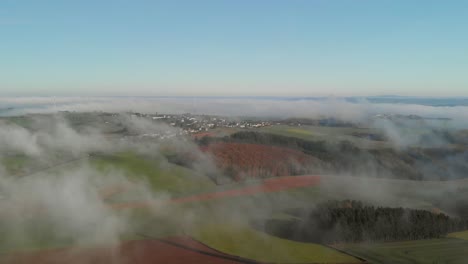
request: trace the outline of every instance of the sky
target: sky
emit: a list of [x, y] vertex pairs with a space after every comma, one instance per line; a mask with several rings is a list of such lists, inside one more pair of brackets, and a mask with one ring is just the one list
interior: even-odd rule
[[468, 1], [392, 0], [283, 0], [211, 0], [162, 1], [152, 0], [83, 0], [77, 1], [55, 0], [0, 0], [0, 96], [103, 96], [120, 95], [163, 96], [167, 95], [232, 96], [240, 95], [271, 96], [409, 95], [414, 96], [468, 96]]

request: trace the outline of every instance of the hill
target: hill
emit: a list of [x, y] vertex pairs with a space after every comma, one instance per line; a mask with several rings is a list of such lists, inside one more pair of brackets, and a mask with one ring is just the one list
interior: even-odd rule
[[257, 144], [218, 142], [202, 147], [203, 151], [211, 154], [214, 158], [218, 166], [224, 170], [226, 174], [236, 180], [240, 180], [249, 177], [259, 177], [286, 176], [306, 174], [320, 171], [324, 164], [318, 159], [312, 156], [305, 154], [300, 151], [287, 148]]

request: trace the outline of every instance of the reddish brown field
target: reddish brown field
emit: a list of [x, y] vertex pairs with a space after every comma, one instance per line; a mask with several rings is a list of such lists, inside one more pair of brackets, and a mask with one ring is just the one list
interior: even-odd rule
[[[291, 189], [319, 185], [321, 176], [316, 175], [304, 175], [300, 176], [290, 176], [266, 179], [256, 184], [246, 187], [223, 191], [207, 193], [185, 197], [171, 199], [169, 202], [176, 203], [181, 203], [203, 201], [232, 197], [250, 195], [254, 195], [260, 193], [276, 192]], [[142, 201], [140, 202], [133, 202], [113, 204], [109, 205], [114, 209], [125, 209], [146, 208], [151, 207], [151, 201]]]
[[[189, 237], [170, 237], [160, 241], [156, 240], [137, 240], [124, 242], [114, 247], [74, 248], [70, 248], [47, 250], [31, 253], [18, 253], [9, 255], [5, 257], [0, 257], [0, 263], [5, 264], [27, 264], [31, 263], [40, 264], [60, 264], [64, 263], [75, 264], [98, 264], [102, 263], [117, 264], [131, 264], [135, 263], [140, 264], [153, 263], [178, 264], [195, 263], [220, 264], [243, 263], [259, 263], [254, 261], [232, 256], [215, 250]], [[266, 179], [254, 185], [242, 188], [218, 192], [209, 193], [186, 197], [173, 199], [169, 202], [178, 203], [193, 202], [247, 195], [253, 195], [258, 193], [273, 192], [302, 187], [318, 185], [320, 182], [320, 176], [310, 175], [292, 176]], [[112, 204], [111, 206], [117, 209], [132, 208], [146, 208], [152, 204], [150, 202], [139, 202], [119, 204]], [[120, 188], [111, 188], [107, 191], [102, 193], [112, 193]]]
[[321, 164], [319, 160], [311, 156], [305, 154], [300, 151], [292, 149], [279, 147], [256, 144], [234, 143], [222, 143], [220, 142], [201, 148], [205, 152], [211, 153], [219, 167], [225, 170], [225, 173], [239, 181], [247, 177], [261, 177], [284, 176], [303, 174], [308, 173], [311, 169], [316, 168]]
[[[222, 264], [245, 263], [247, 261], [237, 261], [235, 257], [220, 253], [207, 247], [202, 244], [188, 238], [173, 238], [174, 242], [183, 242], [195, 248], [181, 246], [156, 240], [142, 240], [126, 241], [115, 247], [85, 248], [82, 249], [74, 248], [47, 250], [33, 253], [19, 253], [0, 259], [0, 263], [5, 264], [65, 264], [99, 264], [103, 263], [110, 264], [153, 264], [157, 263], [172, 264], [202, 263], [213, 264]], [[252, 260], [248, 262], [254, 263]]]
[[318, 185], [320, 182], [320, 176], [312, 175], [305, 175], [303, 176], [292, 176], [276, 178], [272, 178], [263, 180], [261, 184], [259, 184], [242, 188], [218, 192], [208, 193], [192, 196], [180, 198], [173, 199], [170, 201], [177, 203], [192, 202], [199, 201], [203, 201], [222, 198], [257, 194], [260, 193], [264, 193], [281, 191], [294, 188], [304, 187]]
[[129, 186], [118, 185], [114, 185], [104, 188], [100, 189], [99, 192], [100, 197], [104, 200], [108, 199], [117, 194], [126, 192], [129, 188]]

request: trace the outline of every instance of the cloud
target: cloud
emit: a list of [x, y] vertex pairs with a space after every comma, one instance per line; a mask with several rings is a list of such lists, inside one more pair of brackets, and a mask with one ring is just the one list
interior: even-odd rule
[[[157, 201], [153, 205], [159, 208], [151, 213], [156, 215], [164, 212], [168, 194], [164, 191], [155, 192], [144, 178], [135, 177], [125, 170], [112, 167], [108, 170], [102, 170], [97, 167], [87, 158], [89, 153], [95, 151], [104, 152], [111, 155], [124, 149], [150, 153], [157, 156], [157, 144], [131, 142], [127, 144], [105, 138], [98, 130], [90, 131], [78, 131], [69, 126], [67, 122], [59, 116], [42, 117], [32, 119], [34, 129], [30, 130], [10, 123], [0, 122], [0, 223], [1, 243], [15, 246], [42, 241], [42, 236], [47, 235], [48, 241], [65, 241], [76, 245], [87, 244], [113, 244], [119, 242], [122, 235], [127, 234], [135, 228], [128, 214], [116, 211], [110, 207], [102, 193], [107, 189], [117, 186], [128, 187], [136, 192], [139, 199]], [[13, 161], [17, 160], [32, 163], [34, 174], [25, 176], [12, 176], [8, 170], [3, 167], [5, 158], [11, 157]], [[139, 123], [139, 129], [157, 129], [138, 120], [122, 118], [127, 126]], [[70, 166], [58, 166], [52, 170], [42, 168], [66, 162], [70, 157], [77, 158]]]
[[[197, 229], [196, 221], [228, 219], [232, 222], [247, 224], [252, 218], [263, 219], [285, 208], [311, 205], [310, 199], [301, 199], [286, 192], [265, 196], [241, 197], [233, 203], [214, 205], [193, 209], [189, 207], [174, 208], [167, 206], [168, 192], [151, 190], [150, 184], [144, 180], [135, 180], [134, 176], [123, 170], [100, 170], [90, 164], [86, 157], [82, 162], [57, 170], [44, 172], [20, 179], [9, 176], [6, 170], [0, 166], [0, 231], [3, 235], [0, 242], [11, 242], [16, 239], [31, 240], [46, 233], [50, 240], [69, 240], [73, 245], [118, 243], [123, 235], [134, 232], [139, 226], [130, 215], [111, 209], [102, 195], [102, 189], [114, 186], [132, 186], [139, 199], [156, 201], [149, 212], [150, 216], [163, 217], [179, 230]], [[338, 98], [329, 98], [321, 100], [295, 100], [220, 98], [213, 99], [203, 98], [53, 98], [35, 97], [31, 98], [0, 98], [0, 104], [17, 107], [20, 113], [50, 113], [62, 110], [86, 112], [93, 111], [125, 112], [130, 110], [147, 113], [163, 112], [168, 113], [194, 112], [220, 115], [278, 117], [332, 117], [352, 121], [366, 121], [371, 115], [384, 113], [403, 114], [415, 114], [431, 117], [449, 117], [467, 121], [463, 107], [436, 107], [415, 105], [373, 104], [365, 101], [354, 103]], [[147, 157], [162, 157], [160, 141], [114, 141], [103, 135], [101, 130], [83, 126], [70, 126], [60, 115], [32, 115], [31, 129], [6, 122], [0, 122], [0, 154], [20, 153], [38, 161], [47, 161], [53, 155], [80, 157], [96, 151], [112, 154], [124, 150], [134, 151]], [[445, 193], [453, 193], [458, 183], [448, 183], [441, 186], [430, 182], [422, 187], [422, 182], [394, 180], [384, 180], [371, 177], [385, 177], [377, 171], [366, 170], [360, 178], [343, 175], [323, 177], [323, 184], [319, 187], [325, 196], [321, 198], [352, 198], [372, 201], [380, 205], [395, 206], [407, 205], [414, 197], [435, 197], [442, 200]], [[196, 175], [220, 174], [210, 157], [206, 156], [191, 141], [179, 138], [165, 141], [176, 152], [193, 154], [201, 157], [190, 172]], [[134, 134], [148, 133], [175, 129], [168, 126], [157, 124], [151, 120], [123, 114], [115, 119]], [[397, 145], [407, 145], [420, 139], [411, 135], [406, 138], [403, 126], [385, 120], [371, 124], [385, 131], [392, 140], [400, 140]], [[459, 155], [450, 157], [453, 167], [466, 161], [466, 156]], [[151, 229], [167, 228], [151, 221]], [[356, 163], [364, 163], [373, 161], [356, 159]]]
[[13, 107], [9, 113], [47, 113], [59, 111], [77, 111], [82, 112], [95, 111], [118, 112], [132, 111], [146, 113], [188, 113], [234, 116], [286, 117], [300, 117], [311, 118], [330, 117], [353, 121], [360, 121], [377, 114], [419, 115], [424, 117], [449, 118], [468, 121], [468, 106], [459, 106], [441, 107], [413, 104], [371, 103], [365, 100], [357, 102], [352, 102], [342, 98], [304, 99], [293, 100], [269, 98], [265, 99], [251, 98], [215, 98], [165, 97], [44, 97], [4, 97], [0, 99], [0, 104]]

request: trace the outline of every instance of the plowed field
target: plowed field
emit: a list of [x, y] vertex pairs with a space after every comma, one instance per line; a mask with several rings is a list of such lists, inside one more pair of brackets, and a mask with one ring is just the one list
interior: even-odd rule
[[247, 177], [261, 177], [284, 176], [306, 174], [313, 172], [317, 172], [320, 167], [322, 162], [313, 156], [307, 155], [300, 151], [292, 149], [279, 147], [256, 144], [234, 143], [215, 143], [201, 149], [204, 151], [211, 154], [220, 168], [224, 169], [227, 175], [237, 180], [241, 180]]
[[[253, 195], [263, 193], [276, 192], [291, 189], [319, 185], [321, 177], [317, 175], [303, 175], [301, 176], [291, 176], [272, 178], [266, 179], [257, 184], [245, 187], [222, 191], [205, 193], [191, 196], [170, 199], [170, 202], [175, 203], [182, 203], [202, 201], [248, 195]], [[115, 209], [130, 209], [151, 207], [152, 201], [135, 201], [137, 202], [117, 203], [111, 204], [110, 206]]]
[[121, 264], [152, 264], [156, 263], [173, 264], [201, 263], [206, 264], [222, 264], [245, 263], [247, 262], [238, 260], [234, 257], [213, 250], [189, 238], [172, 238], [173, 241], [192, 246], [193, 248], [180, 246], [155, 240], [137, 240], [124, 242], [116, 247], [84, 248], [82, 249], [74, 248], [47, 250], [34, 253], [17, 253], [0, 259], [0, 263], [5, 264], [61, 264], [65, 263], [70, 264], [94, 264], [98, 263]]
[[209, 193], [186, 197], [173, 199], [170, 201], [178, 203], [201, 201], [223, 198], [247, 195], [253, 195], [259, 193], [275, 192], [290, 189], [311, 186], [318, 185], [320, 182], [320, 176], [312, 175], [305, 175], [301, 176], [292, 176], [266, 179], [260, 184], [255, 185], [242, 188], [224, 191]]

